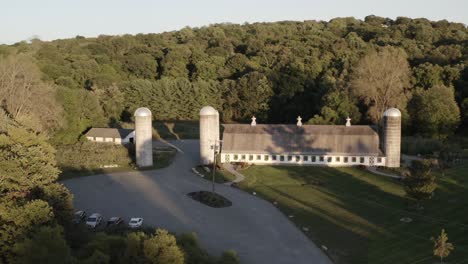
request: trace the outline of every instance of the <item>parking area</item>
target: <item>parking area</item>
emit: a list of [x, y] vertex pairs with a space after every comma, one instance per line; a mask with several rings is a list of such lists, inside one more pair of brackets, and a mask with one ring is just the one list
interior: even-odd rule
[[160, 170], [107, 174], [71, 179], [63, 182], [73, 194], [75, 208], [84, 210], [88, 213], [99, 212], [106, 220], [112, 216], [122, 216], [127, 224], [131, 217], [144, 217], [144, 225], [164, 228], [176, 233], [195, 232], [199, 238], [200, 244], [212, 254], [219, 255], [223, 250], [233, 249], [238, 253], [242, 263], [252, 264], [257, 263], [314, 263], [318, 264], [331, 262], [323, 252], [319, 249], [278, 210], [270, 203], [237, 189], [220, 184], [216, 185], [216, 191], [229, 199], [234, 203], [231, 207], [221, 208], [212, 208], [199, 203], [190, 198], [185, 194], [195, 191], [211, 189], [211, 182], [193, 176], [191, 168], [197, 165], [199, 144], [197, 140], [171, 141], [184, 152], [177, 154], [173, 163], [168, 167]]

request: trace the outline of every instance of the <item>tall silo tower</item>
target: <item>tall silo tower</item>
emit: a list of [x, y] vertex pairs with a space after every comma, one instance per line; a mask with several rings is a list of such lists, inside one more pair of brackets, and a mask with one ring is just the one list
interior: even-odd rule
[[216, 145], [219, 150], [219, 145], [220, 144], [219, 139], [220, 128], [219, 125], [219, 113], [212, 106], [206, 106], [201, 109], [200, 114], [200, 160], [201, 164], [206, 165], [214, 163], [214, 146]]
[[138, 167], [148, 167], [153, 166], [153, 161], [152, 138], [152, 115], [150, 110], [145, 107], [141, 107], [136, 110], [134, 115], [135, 117], [135, 135], [136, 157], [136, 163]]
[[401, 113], [398, 109], [394, 108], [388, 108], [384, 113], [384, 149], [386, 157], [386, 167], [400, 167], [401, 130]]

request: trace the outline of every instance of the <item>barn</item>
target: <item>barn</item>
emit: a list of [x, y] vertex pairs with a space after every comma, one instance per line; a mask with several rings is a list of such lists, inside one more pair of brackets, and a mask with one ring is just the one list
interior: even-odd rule
[[213, 162], [215, 154], [220, 156], [221, 163], [242, 162], [253, 164], [315, 165], [330, 166], [354, 166], [358, 165], [371, 166], [400, 167], [401, 126], [401, 112], [395, 108], [388, 108], [383, 115], [383, 127], [379, 130], [377, 126], [369, 125], [352, 125], [349, 118], [344, 125], [303, 125], [299, 116], [296, 124], [257, 124], [255, 117], [252, 118], [251, 124], [223, 124], [222, 139], [219, 138], [219, 113], [211, 107], [204, 107], [200, 113], [200, 147], [201, 163], [205, 165]]

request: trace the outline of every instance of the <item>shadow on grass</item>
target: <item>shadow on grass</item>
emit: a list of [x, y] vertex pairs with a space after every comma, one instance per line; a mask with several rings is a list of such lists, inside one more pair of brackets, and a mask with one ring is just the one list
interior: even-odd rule
[[[392, 193], [386, 192], [377, 186], [359, 178], [367, 175], [354, 175], [362, 172], [355, 169], [353, 175], [336, 168], [318, 167], [293, 167], [279, 166], [275, 168], [275, 179], [262, 181], [257, 178], [256, 185], [249, 188], [268, 200], [276, 201], [280, 210], [284, 212], [300, 229], [307, 228], [306, 234], [320, 245], [325, 245], [329, 248], [328, 253], [336, 263], [367, 263], [368, 243], [373, 236], [380, 235], [390, 235], [385, 226], [389, 221], [397, 225], [401, 212], [390, 209], [396, 207], [402, 208], [404, 204], [403, 198]], [[397, 189], [399, 184], [390, 181], [387, 184], [394, 184]]]
[[184, 121], [178, 120], [175, 121], [169, 120], [167, 121], [157, 121], [153, 122], [153, 126], [157, 131], [160, 137], [164, 139], [199, 139], [199, 121], [193, 121], [188, 120]]
[[78, 177], [83, 177], [102, 174], [114, 173], [121, 172], [144, 171], [166, 168], [172, 163], [177, 153], [176, 149], [170, 148], [158, 149], [154, 150], [153, 155], [153, 166], [141, 168], [136, 167], [135, 163], [135, 159], [134, 148], [129, 150], [129, 154], [132, 159], [132, 163], [128, 164], [122, 164], [118, 167], [110, 168], [81, 168], [65, 167], [59, 168], [63, 171], [59, 176], [59, 181], [70, 179]]

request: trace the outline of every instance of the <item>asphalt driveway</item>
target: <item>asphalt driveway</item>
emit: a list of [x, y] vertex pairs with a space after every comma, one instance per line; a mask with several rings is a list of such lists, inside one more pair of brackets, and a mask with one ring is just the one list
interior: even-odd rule
[[211, 183], [196, 176], [191, 172], [191, 168], [195, 166], [199, 159], [199, 142], [196, 140], [170, 141], [184, 152], [177, 154], [173, 163], [168, 168], [150, 171], [104, 174], [67, 180], [63, 182], [74, 195], [74, 202], [75, 208], [85, 210], [90, 213], [99, 212], [106, 218], [113, 216], [123, 216], [127, 222], [130, 217], [143, 217], [145, 225], [161, 227], [177, 233], [196, 232], [201, 245], [212, 254], [218, 255], [224, 250], [233, 249], [238, 253], [242, 263], [251, 264], [275, 263], [313, 264], [331, 263], [324, 253], [319, 249], [278, 210], [270, 203], [240, 190], [220, 184], [216, 184], [217, 192], [230, 199], [234, 204], [230, 207], [217, 209], [206, 206], [191, 199], [185, 194], [194, 191], [211, 189]]

